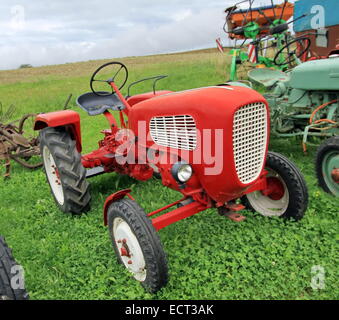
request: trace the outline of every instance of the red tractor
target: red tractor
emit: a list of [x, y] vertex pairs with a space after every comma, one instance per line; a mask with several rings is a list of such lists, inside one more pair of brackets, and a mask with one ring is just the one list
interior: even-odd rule
[[[282, 155], [268, 151], [270, 120], [267, 102], [263, 96], [248, 87], [223, 85], [200, 88], [178, 92], [155, 91], [155, 83], [164, 76], [154, 77], [153, 92], [124, 97], [120, 91], [127, 81], [128, 73], [126, 66], [116, 61], [102, 66], [94, 72], [90, 82], [91, 92], [81, 95], [76, 103], [91, 116], [102, 114], [108, 119], [109, 129], [102, 131], [104, 136], [97, 150], [85, 155], [81, 155], [80, 119], [78, 113], [70, 110], [41, 114], [36, 117], [35, 129], [40, 131], [40, 144], [46, 175], [56, 202], [62, 211], [78, 214], [89, 209], [91, 199], [87, 177], [107, 172], [117, 172], [144, 181], [152, 178], [155, 173], [161, 178], [163, 185], [182, 193], [182, 198], [155, 211], [147, 214], [132, 197], [129, 189], [115, 192], [107, 198], [104, 207], [104, 222], [108, 227], [114, 250], [119, 260], [148, 291], [155, 292], [166, 284], [168, 277], [167, 261], [157, 231], [173, 223], [210, 208], [217, 208], [220, 214], [228, 216], [234, 221], [244, 218], [237, 212], [246, 208], [266, 216], [276, 216], [298, 220], [302, 218], [307, 208], [308, 194], [304, 179], [295, 165]], [[117, 112], [118, 123], [111, 111]], [[106, 90], [100, 89], [103, 85], [107, 86]], [[131, 84], [128, 89], [133, 85], [149, 78]]]

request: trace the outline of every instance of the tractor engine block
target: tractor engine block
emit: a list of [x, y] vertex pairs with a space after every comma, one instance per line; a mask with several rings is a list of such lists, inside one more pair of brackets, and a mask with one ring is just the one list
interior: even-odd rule
[[128, 175], [136, 179], [144, 181], [153, 177], [153, 170], [149, 165], [142, 163], [138, 165], [138, 160], [133, 148], [134, 141], [129, 141], [128, 136], [124, 134], [120, 140], [118, 130], [104, 130], [101, 132], [105, 135], [104, 139], [100, 140], [98, 149], [82, 157], [82, 163], [85, 168], [104, 167], [104, 172], [116, 172]]

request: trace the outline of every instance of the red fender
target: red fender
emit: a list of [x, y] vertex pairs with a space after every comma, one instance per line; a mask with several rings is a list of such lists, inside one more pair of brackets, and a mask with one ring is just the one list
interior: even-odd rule
[[131, 200], [134, 200], [132, 196], [129, 194], [131, 191], [131, 189], [124, 189], [112, 194], [108, 197], [106, 199], [104, 206], [104, 224], [106, 227], [108, 223], [107, 220], [107, 212], [110, 205], [114, 202], [123, 198], [127, 195]]
[[34, 130], [40, 130], [47, 127], [58, 127], [63, 126], [70, 130], [73, 137], [76, 141], [76, 146], [78, 151], [81, 152], [82, 148], [81, 137], [80, 121], [80, 117], [78, 113], [74, 111], [70, 110], [59, 111], [39, 114], [35, 119]]

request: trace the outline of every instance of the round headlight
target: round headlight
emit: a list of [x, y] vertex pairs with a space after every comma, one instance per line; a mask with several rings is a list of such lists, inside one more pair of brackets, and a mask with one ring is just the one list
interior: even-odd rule
[[184, 182], [188, 181], [191, 177], [193, 172], [192, 167], [188, 164], [184, 164], [180, 166], [177, 173], [177, 178], [180, 182]]

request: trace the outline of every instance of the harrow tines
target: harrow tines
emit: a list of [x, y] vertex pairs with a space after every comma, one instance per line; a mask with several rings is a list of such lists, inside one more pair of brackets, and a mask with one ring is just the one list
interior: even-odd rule
[[272, 8], [274, 16], [273, 22], [274, 21], [276, 20], [276, 16], [275, 5], [274, 6], [273, 0], [271, 0]]
[[[5, 168], [6, 168], [4, 176], [6, 178], [10, 178], [10, 170], [11, 160], [15, 161], [26, 168], [33, 169], [41, 167], [42, 163], [40, 157], [39, 142], [36, 137], [31, 135], [30, 130], [32, 126], [30, 122], [35, 118], [35, 114], [27, 114], [15, 122], [9, 123], [4, 122], [4, 120], [9, 120], [14, 115], [15, 109], [14, 105], [11, 105], [5, 113], [0, 103], [1, 118], [0, 125], [0, 161], [5, 160]], [[14, 124], [19, 121], [18, 125]], [[28, 128], [28, 130], [24, 129]]]
[[73, 95], [72, 93], [70, 94], [69, 95], [64, 104], [64, 105], [63, 109], [66, 110], [68, 109], [68, 106]]
[[286, 7], [288, 0], [284, 0], [284, 4], [282, 10], [279, 20], [280, 21], [281, 21]]
[[16, 110], [15, 106], [12, 104], [10, 105], [6, 111], [4, 111], [2, 103], [0, 101], [0, 123], [4, 123], [11, 119], [13, 116]]

